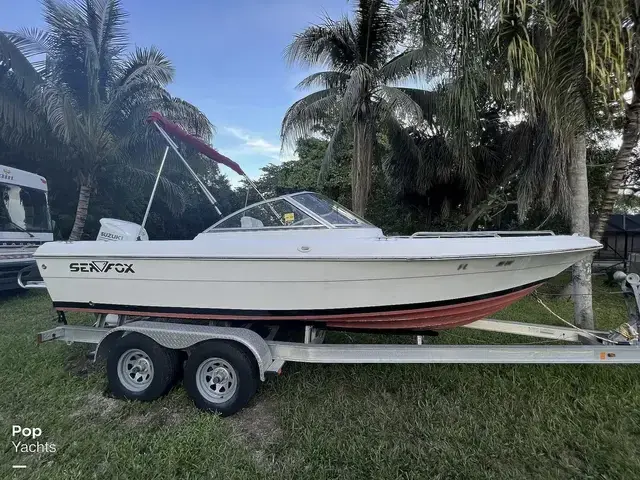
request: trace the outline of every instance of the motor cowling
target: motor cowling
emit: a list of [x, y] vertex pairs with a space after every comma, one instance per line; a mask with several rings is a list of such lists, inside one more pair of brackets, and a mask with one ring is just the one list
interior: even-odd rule
[[96, 240], [101, 241], [132, 241], [141, 240], [146, 241], [150, 239], [145, 229], [141, 230], [141, 226], [135, 223], [117, 219], [109, 218], [102, 218], [100, 221], [101, 226]]

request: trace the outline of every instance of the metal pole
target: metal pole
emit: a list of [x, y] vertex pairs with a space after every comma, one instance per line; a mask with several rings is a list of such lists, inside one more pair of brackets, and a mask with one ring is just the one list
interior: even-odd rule
[[624, 269], [625, 273], [627, 271], [628, 251], [628, 234], [626, 230], [625, 229], [624, 236], [625, 234], [624, 253]]
[[143, 232], [150, 210], [157, 188], [166, 159], [169, 151], [169, 145], [165, 149], [164, 154], [162, 158], [161, 164], [159, 168], [151, 194], [142, 222], [140, 230], [137, 237], [137, 240], [140, 240], [142, 232]]
[[249, 178], [247, 174], [245, 173], [244, 175], [249, 184], [252, 186], [264, 201], [267, 202], [266, 204], [270, 209], [274, 215], [280, 222], [280, 223], [284, 225], [284, 222], [280, 216], [276, 211], [269, 201], [268, 203], [266, 197], [262, 194], [253, 181]]
[[253, 187], [263, 200], [265, 201], [267, 200], [265, 196], [261, 193], [253, 181], [249, 178], [247, 174], [245, 173], [244, 175], [249, 184]]
[[181, 160], [189, 172], [196, 181], [203, 192], [207, 198], [212, 204], [219, 215], [222, 216], [222, 214], [217, 206], [217, 202], [215, 198], [200, 179], [193, 169], [189, 165], [188, 163], [181, 154], [176, 144], [171, 138], [157, 123], [153, 122], [153, 123]]

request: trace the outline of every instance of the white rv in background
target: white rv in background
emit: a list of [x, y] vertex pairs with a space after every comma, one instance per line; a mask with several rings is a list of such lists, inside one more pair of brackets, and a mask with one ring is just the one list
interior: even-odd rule
[[39, 275], [32, 255], [38, 246], [53, 239], [53, 232], [48, 203], [46, 179], [39, 175], [14, 168], [0, 165], [0, 291], [19, 288], [17, 281], [18, 273], [26, 267], [33, 267], [22, 272], [24, 281], [37, 279]]

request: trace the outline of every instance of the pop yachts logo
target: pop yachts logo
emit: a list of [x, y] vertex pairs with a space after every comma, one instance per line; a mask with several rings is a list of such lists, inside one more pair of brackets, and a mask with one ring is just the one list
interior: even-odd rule
[[117, 273], [134, 273], [133, 264], [120, 263], [116, 263], [105, 261], [94, 261], [87, 263], [71, 263], [69, 266], [71, 272], [83, 272], [106, 273], [113, 270]]

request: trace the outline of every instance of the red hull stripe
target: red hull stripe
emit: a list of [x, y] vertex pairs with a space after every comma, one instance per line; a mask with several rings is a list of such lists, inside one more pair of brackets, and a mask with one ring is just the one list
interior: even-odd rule
[[501, 310], [532, 292], [538, 286], [533, 286], [521, 291], [490, 299], [464, 303], [453, 306], [439, 307], [414, 312], [410, 315], [394, 316], [382, 316], [377, 319], [351, 319], [347, 321], [328, 321], [326, 325], [333, 328], [366, 329], [424, 329], [437, 330], [453, 328], [484, 318]]
[[512, 290], [476, 300], [461, 299], [456, 303], [447, 302], [443, 305], [419, 308], [395, 310], [391, 311], [342, 313], [329, 314], [325, 313], [296, 315], [250, 314], [239, 315], [230, 313], [202, 313], [185, 309], [173, 311], [159, 307], [147, 310], [143, 307], [131, 306], [54, 303], [57, 310], [155, 317], [212, 320], [320, 322], [331, 328], [366, 329], [447, 329], [473, 322], [501, 310], [535, 290], [541, 283], [528, 285]]

